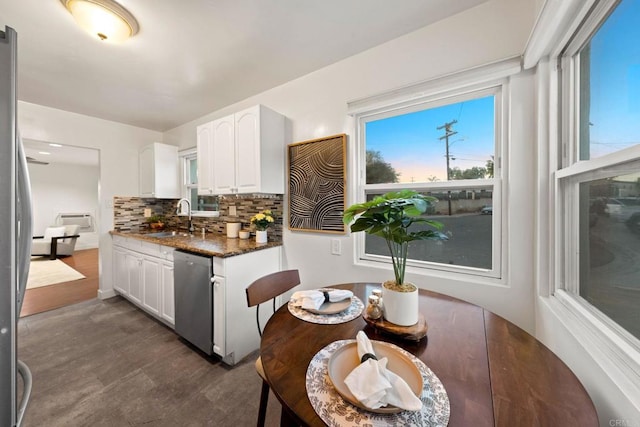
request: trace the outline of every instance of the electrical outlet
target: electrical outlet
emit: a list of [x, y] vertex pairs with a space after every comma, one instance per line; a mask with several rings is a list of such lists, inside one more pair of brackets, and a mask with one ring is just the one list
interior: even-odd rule
[[150, 208], [145, 208], [144, 211], [144, 217], [147, 218], [151, 217], [152, 216], [152, 212]]
[[341, 243], [339, 239], [331, 239], [331, 254], [336, 255], [341, 255]]
[[229, 208], [229, 216], [237, 216], [237, 210], [235, 205], [230, 205]]

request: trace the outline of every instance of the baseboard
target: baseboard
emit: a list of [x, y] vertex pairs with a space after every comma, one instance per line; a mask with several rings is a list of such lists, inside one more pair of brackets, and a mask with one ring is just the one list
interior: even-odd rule
[[101, 300], [103, 300], [111, 298], [116, 296], [117, 294], [114, 289], [106, 290], [100, 290], [102, 289], [98, 290], [98, 298]]

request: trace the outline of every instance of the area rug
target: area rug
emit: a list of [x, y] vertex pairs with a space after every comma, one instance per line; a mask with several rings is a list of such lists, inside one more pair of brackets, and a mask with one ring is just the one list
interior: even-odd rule
[[39, 258], [32, 258], [31, 260], [27, 284], [27, 289], [37, 288], [54, 284], [82, 279], [86, 277], [58, 259], [54, 260], [50, 260], [44, 256]]

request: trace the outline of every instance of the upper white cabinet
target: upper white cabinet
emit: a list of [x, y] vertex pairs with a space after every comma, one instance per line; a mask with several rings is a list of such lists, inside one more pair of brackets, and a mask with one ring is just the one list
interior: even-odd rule
[[198, 195], [214, 195], [214, 183], [213, 166], [211, 160], [213, 157], [213, 122], [209, 122], [197, 127], [197, 165], [198, 177], [197, 181], [198, 185]]
[[139, 197], [169, 198], [179, 198], [180, 196], [178, 173], [178, 147], [159, 143], [154, 143], [142, 148], [139, 153]]
[[211, 186], [214, 194], [230, 194], [263, 193], [284, 194], [284, 158], [285, 148], [284, 139], [285, 117], [261, 104], [228, 116], [224, 117], [198, 127], [198, 148], [199, 194], [211, 194], [205, 190]]

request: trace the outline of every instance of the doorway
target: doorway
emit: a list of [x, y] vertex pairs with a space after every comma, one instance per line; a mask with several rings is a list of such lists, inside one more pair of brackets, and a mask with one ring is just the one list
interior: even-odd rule
[[58, 259], [83, 275], [82, 279], [48, 285], [26, 290], [21, 313], [21, 317], [61, 307], [97, 297], [99, 285], [99, 198], [100, 153], [97, 149], [78, 147], [43, 141], [24, 139], [23, 143], [27, 157], [32, 193], [33, 215], [33, 236], [42, 236], [46, 227], [66, 225], [78, 218], [82, 218], [82, 224], [79, 230], [79, 235], [73, 255]]

